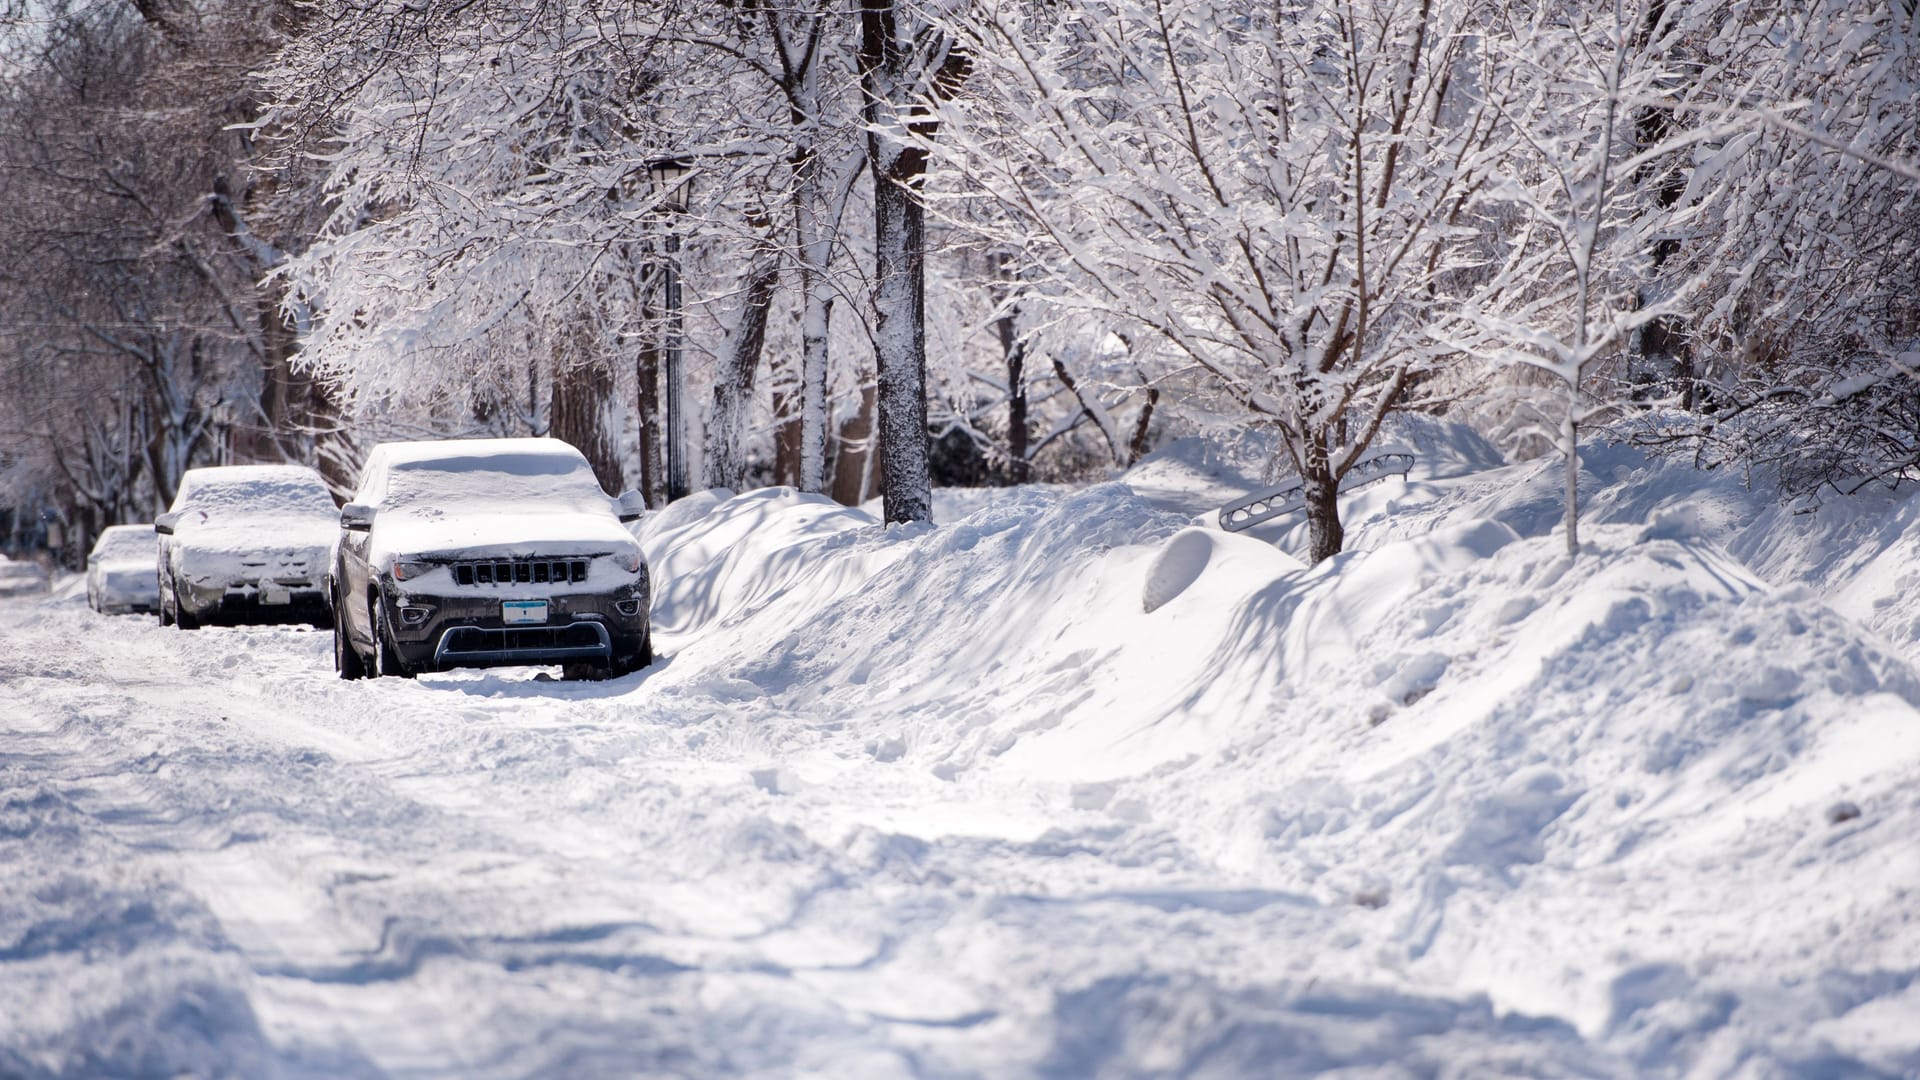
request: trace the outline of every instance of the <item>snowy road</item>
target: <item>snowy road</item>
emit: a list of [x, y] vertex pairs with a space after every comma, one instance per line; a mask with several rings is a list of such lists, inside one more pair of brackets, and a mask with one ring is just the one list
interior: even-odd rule
[[[1905, 1075], [1920, 1067], [1920, 684], [1906, 662], [1803, 590], [1774, 593], [1674, 525], [1597, 527], [1594, 552], [1569, 568], [1550, 539], [1515, 536], [1516, 511], [1453, 522], [1444, 506], [1520, 487], [1508, 475], [1420, 511], [1403, 491], [1399, 528], [1428, 513], [1431, 531], [1310, 572], [1255, 542], [1178, 541], [1183, 520], [1124, 488], [1008, 493], [937, 529], [879, 530], [857, 514], [777, 493], [678, 506], [652, 523], [661, 662], [613, 683], [564, 683], [522, 669], [345, 684], [331, 674], [326, 636], [299, 628], [175, 630], [36, 597], [0, 602], [0, 1076], [1224, 1076]], [[1173, 574], [1179, 587], [1143, 612], [1141, 583]]]
[[[539, 681], [525, 672], [344, 685], [331, 676], [323, 634], [281, 629], [162, 630], [145, 618], [103, 620], [70, 603], [50, 610], [14, 602], [1, 670], [9, 697], [0, 835], [7, 876], [0, 995], [12, 1057], [0, 1057], [0, 1073], [62, 1072], [503, 1075], [847, 1075], [1150, 1072], [1183, 1059], [1130, 1058], [1128, 1030], [1163, 1025], [1217, 1029], [1236, 1011], [1262, 1016], [1278, 1036], [1298, 1012], [1294, 1061], [1453, 1059], [1507, 1030], [1484, 1006], [1312, 985], [1310, 938], [1319, 919], [1306, 897], [1208, 878], [1175, 843], [1004, 788], [957, 795], [951, 783], [843, 757], [845, 733], [769, 723], [757, 705], [650, 691], [643, 678], [609, 685]], [[1260, 1072], [1260, 1045], [1226, 1046], [1216, 1068]], [[1567, 1044], [1568, 1033], [1520, 1028], [1522, 1043]]]

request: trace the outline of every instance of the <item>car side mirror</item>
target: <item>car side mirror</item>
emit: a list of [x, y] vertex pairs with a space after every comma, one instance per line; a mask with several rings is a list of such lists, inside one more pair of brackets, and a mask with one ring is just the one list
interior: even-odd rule
[[370, 531], [376, 508], [368, 505], [356, 503], [348, 503], [341, 508], [340, 519], [342, 528], [351, 531]]
[[175, 527], [179, 519], [179, 513], [165, 513], [156, 518], [154, 524], [154, 531], [160, 535], [174, 535]]
[[638, 490], [631, 490], [622, 494], [615, 501], [615, 511], [620, 522], [626, 523], [638, 520], [644, 516], [647, 510], [644, 497]]

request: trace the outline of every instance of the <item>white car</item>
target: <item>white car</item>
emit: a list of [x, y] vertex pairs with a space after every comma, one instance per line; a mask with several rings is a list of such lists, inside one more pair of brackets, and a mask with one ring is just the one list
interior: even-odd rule
[[87, 559], [86, 581], [88, 604], [94, 610], [105, 614], [150, 613], [159, 611], [159, 589], [156, 571], [157, 535], [150, 524], [112, 526], [102, 532]]
[[36, 562], [25, 559], [12, 559], [0, 554], [0, 596], [45, 592], [48, 586], [48, 575]]
[[290, 465], [198, 467], [185, 472], [169, 512], [156, 519], [160, 623], [190, 629], [211, 621], [306, 622], [322, 627], [332, 625], [323, 583], [339, 521], [337, 505], [321, 477], [312, 468]]

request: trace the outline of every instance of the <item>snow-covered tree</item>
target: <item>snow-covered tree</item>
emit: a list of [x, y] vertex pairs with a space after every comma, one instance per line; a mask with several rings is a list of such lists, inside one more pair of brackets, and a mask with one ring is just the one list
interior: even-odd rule
[[235, 230], [248, 205], [244, 186], [228, 180], [243, 173], [252, 150], [238, 125], [251, 118], [244, 73], [272, 39], [272, 22], [224, 4], [169, 6], [150, 12], [116, 2], [37, 5], [34, 21], [4, 28], [5, 61], [0, 70], [0, 193], [9, 208], [9, 225], [0, 236], [0, 384], [0, 438], [9, 443], [9, 483], [48, 493], [83, 545], [103, 525], [147, 518], [170, 497], [184, 468], [213, 461], [303, 458], [310, 451], [307, 396], [275, 378], [286, 370], [271, 301], [259, 287], [259, 263]]
[[[1667, 59], [1673, 51], [1645, 38], [1649, 15], [1642, 5], [1615, 0], [1570, 9], [1561, 4], [1521, 2], [1491, 11], [1481, 80], [1513, 139], [1487, 192], [1507, 209], [1484, 234], [1487, 257], [1475, 295], [1438, 332], [1495, 364], [1524, 366], [1545, 375], [1558, 392], [1557, 399], [1534, 404], [1565, 464], [1565, 539], [1570, 555], [1579, 552], [1579, 436], [1585, 424], [1614, 405], [1613, 397], [1591, 393], [1598, 370], [1621, 359], [1637, 330], [1672, 315], [1698, 282], [1692, 279], [1672, 281], [1656, 300], [1642, 290], [1650, 246], [1645, 236], [1647, 200], [1635, 173], [1674, 152], [1673, 140], [1703, 136], [1697, 126], [1643, 147], [1634, 136], [1647, 128], [1640, 113], [1675, 81]], [[1675, 26], [1654, 16], [1655, 35], [1676, 35]]]
[[859, 106], [852, 11], [848, 0], [810, 0], [804, 3], [750, 3], [740, 47], [745, 60], [767, 78], [777, 95], [762, 95], [771, 113], [767, 129], [775, 145], [782, 145], [791, 221], [790, 249], [800, 295], [801, 345], [799, 366], [778, 365], [775, 411], [782, 430], [775, 475], [808, 491], [825, 490], [832, 309], [838, 288], [832, 264], [851, 188], [864, 162], [864, 147], [858, 135]]
[[1920, 158], [1920, 20], [1905, 0], [1869, 3], [1818, 0], [1796, 5], [1701, 4], [1714, 18], [1689, 12], [1701, 29], [1687, 44], [1701, 73], [1692, 111], [1705, 117], [1746, 109], [1755, 122], [1701, 150], [1688, 173], [1669, 276], [1698, 275], [1707, 282], [1687, 314], [1706, 415], [1659, 414], [1652, 418], [1650, 440], [1701, 454], [1704, 461], [1769, 466], [1793, 494], [1920, 479]]
[[1313, 0], [1257, 6], [1223, 0], [1004, 0], [979, 4], [951, 24], [983, 71], [973, 84], [990, 93], [971, 100], [935, 149], [1018, 222], [1002, 239], [1022, 246], [1036, 293], [1058, 309], [1096, 316], [1133, 337], [1156, 336], [1235, 414], [1278, 431], [1285, 462], [1304, 482], [1313, 558], [1327, 558], [1343, 547], [1337, 486], [1368, 450], [1388, 413], [1416, 403], [1422, 378], [1454, 358], [1426, 332], [1432, 311], [1454, 301], [1468, 238], [1463, 225], [1495, 159], [1502, 127], [1469, 76], [1475, 3], [1381, 0], [1362, 4]]
[[466, 412], [475, 386], [514, 385], [545, 376], [553, 388], [555, 431], [594, 455], [604, 482], [617, 482], [618, 359], [646, 332], [645, 246], [661, 196], [647, 183], [647, 164], [692, 141], [707, 114], [689, 109], [676, 130], [648, 122], [670, 85], [665, 73], [693, 76], [663, 33], [677, 12], [672, 6], [640, 10], [582, 2], [548, 4], [390, 3], [325, 5], [267, 75], [276, 129], [290, 134], [293, 151], [325, 155], [328, 215], [311, 247], [283, 267], [294, 303], [315, 313], [302, 359], [364, 409], [402, 401], [415, 410]]

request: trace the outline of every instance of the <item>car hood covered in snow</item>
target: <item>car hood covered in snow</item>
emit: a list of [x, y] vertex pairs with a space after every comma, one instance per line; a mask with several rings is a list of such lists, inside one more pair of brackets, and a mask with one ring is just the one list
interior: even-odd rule
[[592, 555], [635, 550], [638, 543], [610, 512], [558, 507], [531, 511], [486, 504], [445, 509], [425, 506], [396, 507], [379, 510], [375, 520], [370, 556], [375, 563], [398, 557], [440, 558], [473, 556], [562, 555]]

